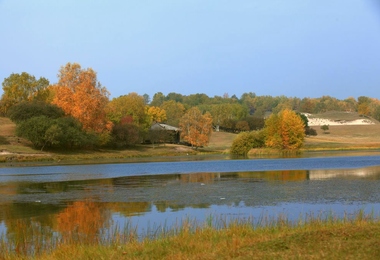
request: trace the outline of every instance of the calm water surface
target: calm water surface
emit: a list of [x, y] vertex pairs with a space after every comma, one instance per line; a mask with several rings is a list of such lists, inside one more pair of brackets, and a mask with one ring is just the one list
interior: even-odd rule
[[64, 233], [75, 229], [85, 234], [95, 236], [100, 234], [102, 230], [114, 230], [116, 225], [121, 229], [126, 225], [134, 226], [142, 236], [151, 234], [164, 227], [169, 228], [187, 220], [199, 225], [220, 220], [248, 219], [259, 222], [265, 218], [276, 218], [282, 214], [293, 220], [311, 215], [324, 216], [331, 214], [338, 217], [349, 216], [360, 210], [380, 216], [380, 155], [370, 156], [351, 156], [281, 159], [217, 160], [207, 161], [157, 162], [86, 165], [0, 168], [0, 233], [9, 239], [24, 234], [27, 227], [34, 226], [56, 233]]

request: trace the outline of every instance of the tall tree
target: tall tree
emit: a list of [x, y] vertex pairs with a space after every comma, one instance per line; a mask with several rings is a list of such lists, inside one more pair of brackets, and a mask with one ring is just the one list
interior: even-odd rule
[[68, 63], [64, 66], [62, 66], [59, 72], [59, 80], [57, 84], [53, 86], [55, 94], [53, 100], [53, 104], [55, 104], [63, 109], [67, 115], [70, 115], [77, 119], [82, 123], [83, 127], [86, 131], [94, 131], [98, 133], [109, 132], [112, 127], [112, 123], [106, 119], [105, 107], [109, 101], [109, 91], [98, 82], [96, 73], [92, 68], [82, 69], [78, 63]]
[[180, 122], [181, 134], [181, 138], [185, 141], [191, 144], [192, 146], [197, 148], [203, 146], [207, 145], [212, 132], [212, 117], [208, 112], [203, 115], [197, 107], [193, 107], [181, 118]]
[[300, 117], [293, 111], [288, 109], [286, 109], [277, 114], [273, 114], [266, 120], [265, 124], [266, 142], [265, 141], [266, 146], [282, 150], [296, 150], [300, 148], [303, 144], [304, 139], [305, 135], [304, 128], [304, 123]]
[[25, 72], [20, 73], [22, 74], [17, 74], [12, 73], [8, 78], [5, 78], [2, 84], [3, 88], [3, 93], [1, 99], [1, 112], [6, 113], [9, 108], [13, 105], [19, 103], [23, 101], [33, 101], [31, 100], [45, 101], [49, 95], [48, 90], [49, 82], [46, 78], [40, 77], [38, 80], [33, 76]]

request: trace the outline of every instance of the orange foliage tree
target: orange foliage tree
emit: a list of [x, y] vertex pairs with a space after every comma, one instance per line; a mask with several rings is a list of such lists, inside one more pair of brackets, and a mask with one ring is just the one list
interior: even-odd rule
[[206, 146], [208, 144], [212, 131], [212, 117], [208, 112], [203, 115], [197, 107], [193, 107], [182, 117], [179, 124], [181, 129], [181, 138], [185, 141], [196, 147]]
[[82, 124], [85, 131], [93, 131], [98, 133], [109, 132], [112, 127], [112, 123], [106, 119], [105, 107], [109, 101], [109, 93], [106, 88], [101, 86], [97, 79], [96, 73], [92, 68], [82, 69], [80, 65], [76, 63], [68, 63], [60, 68], [59, 75], [58, 74], [59, 79], [58, 83], [52, 87], [54, 90], [55, 95], [52, 102], [63, 109], [67, 115], [70, 115], [79, 120]]

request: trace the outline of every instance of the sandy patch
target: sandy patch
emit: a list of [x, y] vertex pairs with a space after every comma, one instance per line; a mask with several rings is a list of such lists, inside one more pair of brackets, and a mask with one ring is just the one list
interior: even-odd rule
[[331, 126], [336, 125], [371, 125], [375, 123], [368, 119], [344, 120], [333, 120], [321, 118], [311, 118], [312, 115], [307, 113], [304, 113], [304, 114], [308, 119], [308, 125], [311, 126], [318, 126], [327, 125]]

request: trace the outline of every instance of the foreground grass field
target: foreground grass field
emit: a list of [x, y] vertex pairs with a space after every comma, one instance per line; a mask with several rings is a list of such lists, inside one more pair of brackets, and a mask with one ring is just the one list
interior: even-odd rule
[[[294, 225], [281, 217], [265, 226], [254, 226], [248, 222], [234, 223], [222, 228], [216, 228], [208, 226], [192, 229], [190, 225], [186, 224], [158, 238], [141, 240], [130, 234], [123, 238], [116, 235], [105, 243], [99, 242], [93, 242], [89, 243], [74, 234], [69, 243], [58, 242], [55, 249], [47, 248], [29, 256], [11, 251], [4, 241], [0, 241], [0, 259], [39, 259], [43, 260], [58, 259], [380, 259], [380, 221], [371, 215], [365, 215], [360, 211], [355, 218], [336, 219], [328, 217], [324, 219], [314, 218], [306, 222], [300, 221]], [[38, 236], [34, 241], [39, 241]]]

